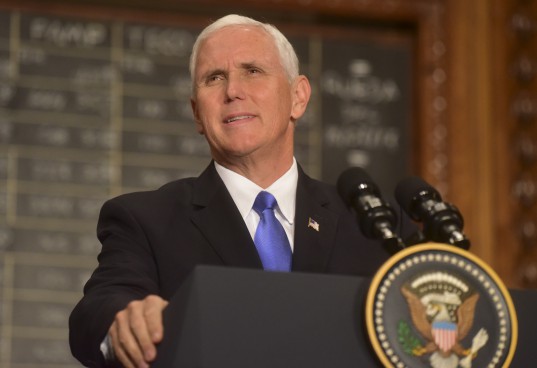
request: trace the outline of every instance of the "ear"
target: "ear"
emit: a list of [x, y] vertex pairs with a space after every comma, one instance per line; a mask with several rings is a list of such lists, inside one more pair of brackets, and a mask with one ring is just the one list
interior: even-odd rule
[[204, 130], [199, 113], [199, 111], [197, 108], [197, 103], [194, 98], [190, 99], [192, 111], [196, 126], [196, 129], [199, 134], [204, 134]]
[[311, 87], [308, 79], [303, 75], [299, 75], [295, 80], [292, 85], [292, 101], [291, 118], [295, 121], [299, 119], [303, 115], [305, 111], [311, 95]]

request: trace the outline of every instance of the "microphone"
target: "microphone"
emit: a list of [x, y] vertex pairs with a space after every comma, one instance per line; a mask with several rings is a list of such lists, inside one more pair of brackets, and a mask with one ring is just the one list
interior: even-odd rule
[[441, 194], [430, 185], [422, 179], [418, 177], [410, 177], [400, 181], [395, 190], [395, 196], [397, 201], [407, 214], [414, 220], [423, 222], [423, 232], [428, 240], [451, 244], [467, 250], [470, 246], [470, 242], [463, 233], [464, 221], [458, 209], [453, 205], [442, 201]]
[[363, 169], [355, 167], [346, 170], [340, 174], [337, 183], [338, 192], [345, 203], [356, 210], [360, 227], [365, 236], [372, 239], [380, 239], [389, 252], [394, 253], [406, 247], [394, 230], [397, 223], [397, 218], [395, 212], [392, 207], [381, 198], [380, 191], [377, 186]]

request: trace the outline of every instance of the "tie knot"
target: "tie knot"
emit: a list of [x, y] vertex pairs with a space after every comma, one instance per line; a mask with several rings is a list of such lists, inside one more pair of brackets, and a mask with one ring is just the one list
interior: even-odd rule
[[264, 210], [269, 209], [274, 209], [274, 208], [277, 204], [277, 202], [274, 196], [270, 193], [265, 191], [261, 191], [257, 196], [254, 202], [253, 209], [260, 215]]

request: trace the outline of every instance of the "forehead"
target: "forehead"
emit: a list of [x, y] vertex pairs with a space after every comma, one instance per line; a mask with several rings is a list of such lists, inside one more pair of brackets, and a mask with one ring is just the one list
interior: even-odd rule
[[216, 31], [208, 36], [200, 45], [197, 63], [199, 65], [206, 63], [212, 64], [221, 61], [226, 61], [230, 58], [241, 58], [248, 57], [256, 60], [260, 59], [271, 60], [278, 59], [279, 55], [273, 38], [263, 29], [257, 26], [242, 25], [238, 26], [228, 26]]

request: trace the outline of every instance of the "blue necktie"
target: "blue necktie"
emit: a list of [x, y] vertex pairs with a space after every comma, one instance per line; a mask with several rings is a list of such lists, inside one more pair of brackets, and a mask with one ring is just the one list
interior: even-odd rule
[[287, 272], [291, 270], [291, 265], [292, 253], [288, 239], [283, 227], [274, 214], [274, 209], [277, 205], [277, 202], [273, 195], [265, 191], [261, 191], [256, 198], [254, 202], [253, 209], [260, 215], [260, 220], [254, 238], [254, 242], [265, 270], [276, 271], [283, 271]]

